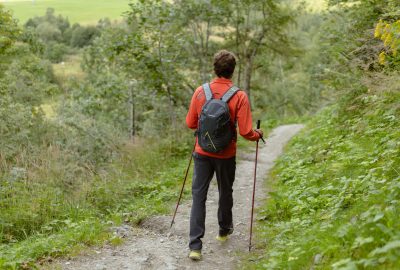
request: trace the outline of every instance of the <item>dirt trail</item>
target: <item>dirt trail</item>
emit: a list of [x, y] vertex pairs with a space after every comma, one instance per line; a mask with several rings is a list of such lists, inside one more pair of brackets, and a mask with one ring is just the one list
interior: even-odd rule
[[[217, 215], [218, 193], [215, 179], [211, 182], [207, 203], [206, 234], [203, 240], [203, 260], [199, 262], [193, 262], [187, 258], [188, 252], [188, 233], [191, 202], [187, 201], [180, 206], [173, 230], [169, 230], [171, 216], [159, 216], [147, 220], [142, 228], [133, 230], [127, 240], [122, 246], [114, 247], [107, 246], [97, 250], [92, 250], [91, 254], [60, 262], [58, 268], [67, 270], [144, 269], [233, 269], [239, 262], [236, 253], [247, 251], [248, 239], [254, 164], [254, 152], [238, 155], [236, 175], [234, 186], [234, 232], [231, 238], [224, 244], [218, 243], [215, 239], [218, 229]], [[259, 162], [257, 176], [258, 181], [257, 190], [257, 201], [258, 205], [267, 196], [262, 183], [277, 157], [281, 154], [284, 146], [303, 126], [299, 125], [285, 125], [277, 128], [272, 132], [265, 146], [260, 141]]]

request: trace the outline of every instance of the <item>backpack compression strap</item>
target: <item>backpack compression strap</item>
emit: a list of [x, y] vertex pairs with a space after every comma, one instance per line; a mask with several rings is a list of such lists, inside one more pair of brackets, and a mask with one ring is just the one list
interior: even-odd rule
[[228, 102], [236, 93], [237, 92], [241, 89], [236, 86], [232, 86], [223, 96], [221, 99], [223, 101], [227, 103], [228, 103]]
[[206, 98], [207, 101], [211, 100], [213, 97], [213, 96], [212, 92], [210, 88], [210, 84], [209, 83], [205, 83], [204, 85], [203, 83], [203, 88]]

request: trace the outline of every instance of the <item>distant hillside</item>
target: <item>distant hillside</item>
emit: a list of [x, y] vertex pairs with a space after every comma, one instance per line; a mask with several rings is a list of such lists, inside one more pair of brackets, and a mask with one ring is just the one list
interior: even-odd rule
[[77, 0], [70, 0], [66, 1], [60, 0], [32, 0], [28, 1], [18, 0], [0, 0], [0, 4], [2, 4], [7, 8], [13, 11], [14, 17], [18, 19], [21, 25], [24, 23], [30, 18], [37, 16], [41, 16], [45, 13], [47, 8], [54, 8], [57, 14], [61, 14], [64, 16], [68, 17], [71, 23], [90, 24], [95, 24], [100, 19], [106, 17], [112, 20], [120, 20], [122, 17], [122, 13], [128, 10], [130, 0], [115, 0], [111, 1], [103, 0], [87, 0], [83, 1]]

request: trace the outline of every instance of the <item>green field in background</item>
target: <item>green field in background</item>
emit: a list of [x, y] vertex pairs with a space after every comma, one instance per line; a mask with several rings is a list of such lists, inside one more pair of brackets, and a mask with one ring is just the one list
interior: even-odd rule
[[128, 4], [132, 1], [128, 0], [24, 0], [0, 0], [0, 3], [13, 12], [14, 17], [18, 19], [22, 25], [24, 23], [30, 18], [37, 16], [43, 16], [48, 8], [50, 7], [55, 9], [55, 13], [68, 17], [71, 23], [90, 24], [96, 24], [99, 19], [107, 17], [112, 20], [120, 20], [122, 17], [122, 13], [129, 9]]

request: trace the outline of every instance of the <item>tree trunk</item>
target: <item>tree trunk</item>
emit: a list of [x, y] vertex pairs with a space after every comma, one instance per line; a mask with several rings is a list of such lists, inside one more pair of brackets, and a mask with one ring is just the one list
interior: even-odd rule
[[[209, 40], [211, 33], [211, 23], [209, 19], [207, 22], [206, 34], [205, 39], [205, 44], [202, 57], [203, 59], [207, 59], [209, 51]], [[207, 81], [208, 67], [209, 66], [204, 63], [203, 64], [202, 76], [203, 82]]]
[[170, 122], [173, 129], [174, 130], [176, 130], [177, 122], [175, 110], [175, 106], [171, 90], [171, 88], [168, 84], [166, 87], [168, 95], [169, 103], [169, 110]]
[[236, 51], [238, 60], [237, 75], [237, 85], [239, 88], [241, 84], [242, 66], [242, 62], [240, 54], [240, 30], [240, 21], [239, 12], [240, 8], [239, 5], [238, 0], [236, 2], [236, 20], [235, 24], [236, 30], [236, 36], [235, 40], [236, 46]]
[[202, 31], [203, 32], [201, 27], [200, 22], [194, 21], [191, 23], [191, 27], [193, 35], [193, 52], [197, 60], [199, 75], [202, 81], [202, 82], [206, 82], [207, 78], [207, 67], [205, 66], [204, 59], [205, 50], [208, 50], [208, 37], [207, 35], [210, 33], [206, 33], [206, 41], [206, 45], [204, 45], [203, 35]]
[[252, 49], [252, 51], [245, 55], [245, 61], [244, 82], [244, 90], [245, 90], [247, 94], [249, 99], [250, 105], [252, 105], [251, 98], [251, 82], [253, 70], [253, 65], [255, 57], [257, 53], [258, 47], [258, 45]]
[[246, 60], [245, 64], [244, 77], [244, 89], [247, 94], [250, 100], [251, 86], [252, 68], [252, 59], [247, 57], [244, 59]]
[[[284, 104], [282, 107], [283, 109], [283, 117], [286, 118], [287, 111], [286, 109], [288, 102], [287, 91], [284, 91], [283, 93], [284, 95], [283, 105]], [[279, 64], [281, 76], [281, 81], [283, 86], [285, 86], [285, 79], [284, 72], [282, 64], [281, 57], [279, 60]]]

